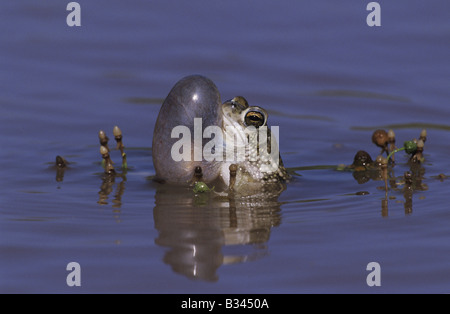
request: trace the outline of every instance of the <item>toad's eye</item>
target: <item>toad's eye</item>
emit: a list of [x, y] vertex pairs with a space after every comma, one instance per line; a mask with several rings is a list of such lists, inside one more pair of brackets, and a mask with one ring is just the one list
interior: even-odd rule
[[265, 114], [259, 111], [248, 111], [245, 115], [244, 121], [246, 126], [254, 126], [257, 128], [264, 125], [266, 120], [266, 118]]

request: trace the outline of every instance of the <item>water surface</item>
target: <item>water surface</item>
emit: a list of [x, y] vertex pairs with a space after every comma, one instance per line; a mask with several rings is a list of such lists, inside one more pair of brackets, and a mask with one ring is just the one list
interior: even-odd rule
[[[383, 293], [450, 292], [449, 180], [436, 178], [441, 173], [449, 175], [450, 25], [450, 4], [444, 1], [381, 1], [382, 27], [367, 27], [366, 3], [359, 1], [310, 1], [293, 3], [289, 1], [127, 1], [80, 1], [82, 27], [67, 27], [64, 1], [19, 1], [0, 4], [0, 122], [1, 140], [0, 249], [0, 292], [7, 293], [143, 292], [148, 293], [277, 293], [336, 292]], [[277, 200], [234, 201], [195, 197], [189, 189], [174, 191], [149, 180], [154, 173], [151, 157], [152, 133], [160, 105], [175, 82], [184, 76], [197, 73], [210, 77], [218, 87], [224, 100], [243, 94], [252, 105], [259, 105], [270, 111], [269, 123], [280, 127], [280, 148], [285, 165], [299, 174]], [[424, 162], [421, 166], [422, 184], [410, 195], [403, 193], [401, 185], [385, 194], [383, 181], [371, 180], [360, 185], [350, 172], [335, 171], [337, 164], [351, 164], [356, 151], [363, 149], [375, 157], [381, 150], [370, 142], [373, 130], [394, 128], [399, 143], [419, 136], [422, 127], [428, 130]], [[130, 169], [112, 182], [103, 178], [97, 133], [102, 128], [111, 139], [114, 124], [122, 128]], [[68, 287], [66, 265], [75, 260], [82, 268], [82, 287]], [[381, 267], [381, 287], [368, 287], [366, 264], [377, 261]], [[400, 184], [404, 172], [410, 170], [405, 153], [398, 155], [392, 178]], [[64, 156], [71, 164], [62, 174], [53, 167], [56, 155]], [[120, 152], [112, 151], [113, 160], [120, 165]]]

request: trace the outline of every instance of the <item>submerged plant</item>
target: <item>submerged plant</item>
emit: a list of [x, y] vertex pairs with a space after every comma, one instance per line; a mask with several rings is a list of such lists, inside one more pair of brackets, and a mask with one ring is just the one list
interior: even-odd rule
[[98, 134], [99, 139], [101, 147], [102, 146], [103, 146], [109, 151], [108, 143], [109, 139], [106, 135], [104, 131], [102, 130], [100, 130]]
[[388, 162], [392, 155], [400, 151], [403, 151], [403, 149], [406, 153], [411, 155], [416, 153], [418, 146], [414, 141], [405, 141], [403, 147], [393, 150], [388, 156], [387, 158]]
[[100, 149], [100, 154], [101, 154], [104, 161], [105, 169], [105, 173], [109, 175], [114, 174], [115, 174], [115, 171], [112, 160], [111, 160], [108, 149], [104, 146], [101, 146]]
[[[391, 129], [390, 129], [387, 134], [388, 134], [389, 152], [391, 152], [397, 149], [397, 147], [395, 145], [395, 134], [393, 130]], [[394, 162], [394, 156], [393, 154], [392, 159]]]
[[[110, 150], [108, 144], [109, 139], [103, 130], [100, 130], [98, 134], [101, 146], [100, 151], [103, 157], [102, 163], [102, 167], [105, 168], [105, 173], [111, 173], [115, 172], [112, 161], [109, 154]], [[126, 154], [124, 151], [123, 139], [122, 132], [118, 126], [113, 127], [113, 134], [117, 143], [116, 149], [120, 150], [122, 158], [122, 169], [128, 169]]]
[[387, 161], [391, 160], [394, 161], [395, 153], [399, 152], [404, 150], [407, 154], [411, 155], [410, 161], [415, 162], [423, 162], [423, 155], [424, 143], [427, 138], [427, 132], [424, 128], [420, 134], [419, 140], [414, 139], [410, 141], [405, 141], [402, 147], [396, 149], [395, 142], [395, 134], [393, 130], [390, 130], [387, 132], [381, 129], [379, 129], [373, 132], [372, 138], [372, 142], [378, 147], [382, 148], [381, 155], [385, 152], [387, 153]]
[[57, 157], [56, 155], [56, 163], [55, 161], [56, 169], [56, 181], [58, 182], [62, 182], [64, 177], [64, 173], [67, 167], [68, 163], [63, 157], [58, 155]]
[[124, 151], [124, 147], [122, 139], [122, 132], [118, 126], [115, 126], [113, 129], [113, 134], [117, 143], [117, 145], [116, 149], [118, 149], [121, 151], [122, 161], [122, 167], [123, 169], [127, 169], [127, 163], [126, 154]]
[[67, 161], [62, 157], [58, 155], [57, 157], [56, 155], [56, 166], [59, 168], [65, 168], [67, 165]]
[[[389, 187], [388, 184], [393, 190], [397, 190], [399, 185], [405, 184], [407, 185], [412, 181], [412, 190], [422, 190], [427, 189], [426, 185], [421, 182], [423, 177], [422, 168], [421, 164], [424, 160], [423, 152], [424, 150], [424, 143], [427, 139], [427, 133], [425, 129], [421, 131], [419, 139], [416, 139], [404, 142], [402, 147], [398, 148], [395, 147], [395, 134], [393, 130], [386, 131], [379, 129], [372, 134], [372, 142], [377, 146], [382, 148], [381, 154], [374, 160], [367, 152], [362, 150], [358, 151], [354, 157], [352, 164], [348, 166], [340, 165], [335, 170], [344, 171], [352, 171], [355, 179], [360, 184], [364, 183], [370, 180], [381, 180], [385, 182], [383, 188], [386, 192], [386, 198]], [[404, 151], [410, 156], [408, 164], [410, 168], [409, 174], [405, 176], [404, 182], [398, 182], [394, 174], [394, 155], [400, 151]], [[382, 156], [384, 152], [387, 152], [387, 157]], [[440, 177], [441, 181], [443, 176]]]

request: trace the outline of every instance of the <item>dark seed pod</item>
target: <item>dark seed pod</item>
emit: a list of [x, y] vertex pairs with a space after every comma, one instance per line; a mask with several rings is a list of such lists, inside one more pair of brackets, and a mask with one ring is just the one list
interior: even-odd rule
[[372, 165], [373, 161], [370, 155], [366, 152], [361, 150], [362, 151], [358, 151], [356, 155], [354, 157], [353, 166], [358, 167], [368, 167], [371, 163]]
[[385, 130], [379, 129], [375, 131], [372, 136], [372, 142], [379, 147], [385, 149], [389, 140], [388, 134]]
[[66, 160], [62, 157], [58, 155], [57, 157], [56, 155], [56, 166], [59, 168], [65, 168], [67, 164]]

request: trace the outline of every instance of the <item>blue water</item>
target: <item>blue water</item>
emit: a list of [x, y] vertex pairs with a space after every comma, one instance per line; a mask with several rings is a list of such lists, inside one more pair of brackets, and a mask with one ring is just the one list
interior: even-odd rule
[[[0, 184], [0, 293], [106, 293], [127, 292], [164, 293], [328, 293], [345, 292], [368, 293], [447, 293], [450, 285], [449, 179], [438, 180], [439, 173], [449, 175], [450, 100], [450, 3], [443, 1], [381, 1], [381, 27], [367, 27], [367, 1], [182, 1], [78, 1], [81, 7], [81, 27], [66, 26], [66, 2], [25, 0], [0, 3], [0, 162], [2, 166]], [[176, 81], [186, 75], [198, 73], [211, 78], [219, 88], [223, 100], [239, 95], [269, 111], [269, 124], [280, 126], [280, 148], [284, 164], [299, 174], [276, 201], [247, 203], [197, 199], [190, 190], [168, 190], [151, 181], [154, 171], [151, 155], [152, 133], [160, 105]], [[381, 150], [370, 142], [373, 130], [394, 128], [399, 143], [417, 137], [423, 128], [428, 129], [422, 185], [414, 191], [410, 205], [400, 187], [384, 193], [382, 180], [359, 184], [349, 172], [335, 171], [332, 166], [351, 163], [356, 152], [363, 149], [375, 157]], [[130, 170], [110, 184], [103, 179], [97, 133], [103, 128], [112, 141], [114, 124], [122, 128]], [[67, 287], [67, 263], [78, 262], [81, 267], [81, 287]], [[366, 265], [377, 261], [381, 268], [381, 287], [368, 287]], [[392, 177], [400, 184], [404, 172], [409, 170], [405, 154], [399, 154]], [[53, 166], [57, 154], [71, 162], [61, 177]], [[120, 166], [120, 152], [112, 151], [112, 159]]]

